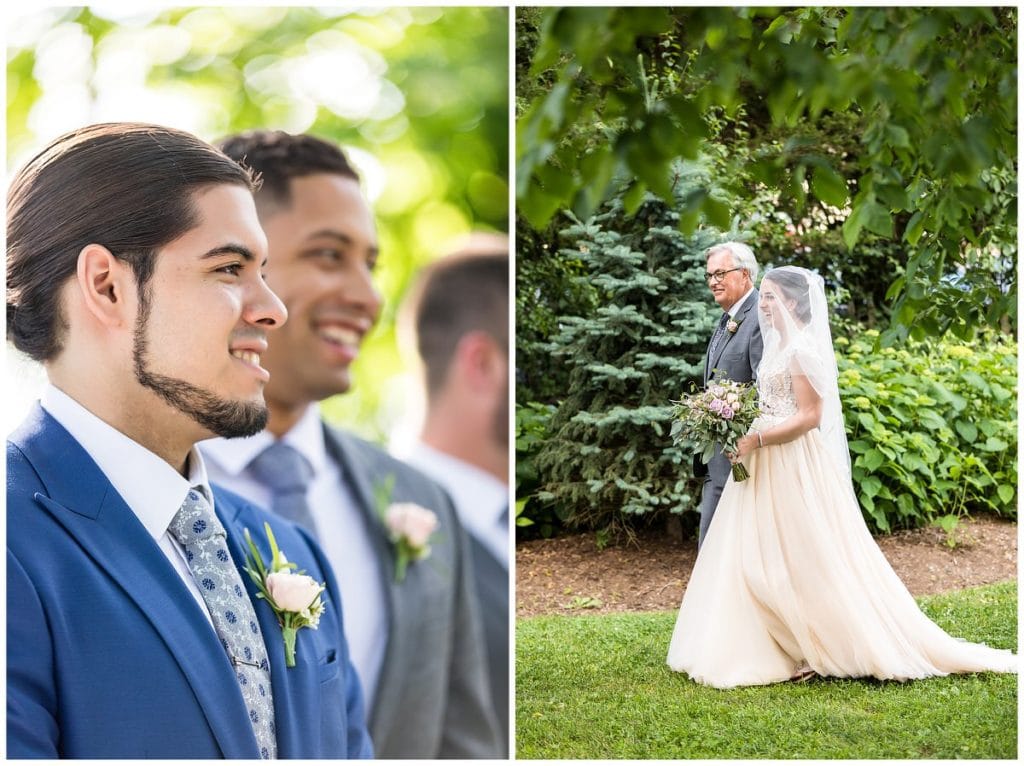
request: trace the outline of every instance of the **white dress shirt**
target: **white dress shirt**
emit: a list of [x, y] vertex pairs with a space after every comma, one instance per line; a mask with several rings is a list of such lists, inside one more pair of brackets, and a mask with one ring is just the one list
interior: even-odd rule
[[[342, 596], [344, 629], [353, 662], [361, 681], [368, 711], [372, 709], [388, 636], [389, 623], [386, 598], [375, 551], [362, 514], [351, 490], [343, 480], [340, 469], [328, 455], [318, 405], [312, 403], [295, 426], [283, 436], [283, 441], [300, 452], [314, 469], [306, 497], [317, 528], [319, 541], [337, 578]], [[247, 438], [205, 440], [198, 445], [205, 458], [211, 480], [244, 497], [257, 506], [271, 510], [272, 492], [254, 477], [248, 465], [275, 440], [268, 430]]]
[[213, 507], [213, 498], [202, 457], [194, 446], [190, 451], [187, 462], [189, 478], [182, 477], [169, 463], [102, 420], [52, 384], [47, 383], [41, 395], [40, 403], [44, 409], [68, 431], [90, 456], [152, 537], [186, 585], [212, 626], [212, 622], [204, 600], [188, 567], [182, 546], [168, 533], [168, 527], [193, 486], [201, 491]]
[[442, 485], [453, 500], [459, 519], [466, 530], [481, 543], [508, 569], [509, 563], [509, 538], [508, 520], [501, 521], [502, 512], [509, 508], [509, 490], [507, 485], [489, 473], [473, 465], [431, 447], [418, 440], [400, 457]]

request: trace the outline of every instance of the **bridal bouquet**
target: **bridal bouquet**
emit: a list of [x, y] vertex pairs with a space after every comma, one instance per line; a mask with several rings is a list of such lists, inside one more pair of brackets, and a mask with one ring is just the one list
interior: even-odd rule
[[[752, 384], [735, 382], [727, 379], [718, 379], [711, 382], [706, 390], [684, 396], [679, 402], [672, 401], [673, 406], [671, 434], [676, 444], [683, 445], [685, 440], [692, 440], [702, 452], [702, 460], [707, 463], [714, 454], [717, 445], [722, 445], [724, 451], [735, 452], [738, 439], [747, 433], [759, 412], [756, 389]], [[750, 475], [741, 462], [732, 464], [732, 474], [736, 481], [746, 480]]]

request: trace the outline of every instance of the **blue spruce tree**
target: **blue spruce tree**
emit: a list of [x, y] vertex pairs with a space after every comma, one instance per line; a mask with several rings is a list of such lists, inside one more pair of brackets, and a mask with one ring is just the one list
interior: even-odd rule
[[[551, 422], [551, 437], [537, 455], [537, 465], [545, 481], [538, 498], [554, 503], [573, 528], [632, 532], [639, 524], [668, 519], [667, 514], [682, 514], [685, 525], [694, 527], [699, 516], [699, 486], [692, 473], [692, 451], [673, 445], [669, 433], [670, 401], [701, 384], [703, 354], [720, 312], [712, 301], [704, 279], [706, 248], [732, 237], [702, 226], [689, 236], [679, 232], [679, 213], [649, 193], [632, 216], [626, 214], [621, 195], [587, 223], [578, 221], [561, 232], [564, 241], [574, 242], [576, 246], [560, 255], [582, 259], [589, 271], [585, 277], [599, 293], [599, 307], [587, 316], [560, 316], [560, 331], [549, 346], [553, 364], [568, 367], [569, 387]], [[685, 176], [677, 176], [677, 199], [685, 199], [690, 189]]]

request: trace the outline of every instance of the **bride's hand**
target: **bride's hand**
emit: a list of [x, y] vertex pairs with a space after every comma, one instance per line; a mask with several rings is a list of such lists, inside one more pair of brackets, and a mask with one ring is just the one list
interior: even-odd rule
[[736, 462], [749, 454], [758, 447], [758, 442], [756, 434], [747, 434], [739, 439], [737, 443], [737, 449], [735, 453], [731, 453], [737, 458], [732, 462]]

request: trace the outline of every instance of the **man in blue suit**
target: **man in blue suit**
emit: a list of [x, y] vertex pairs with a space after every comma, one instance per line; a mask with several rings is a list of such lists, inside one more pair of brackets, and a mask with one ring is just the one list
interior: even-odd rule
[[[218, 151], [186, 133], [155, 126], [123, 123], [87, 127], [57, 139], [15, 176], [8, 195], [7, 333], [17, 348], [45, 365], [49, 382], [40, 402], [7, 443], [7, 756], [15, 758], [372, 758], [360, 690], [344, 636], [339, 588], [321, 550], [304, 531], [210, 485], [194, 442], [215, 435], [237, 437], [261, 431], [268, 417], [262, 391], [268, 375], [259, 363], [268, 332], [285, 322], [286, 310], [262, 280], [268, 246], [255, 212], [251, 175]], [[244, 571], [246, 529], [265, 562], [271, 560], [267, 521], [286, 557], [325, 588], [319, 629], [298, 629], [294, 666], [286, 662], [283, 635], [274, 611]]]

